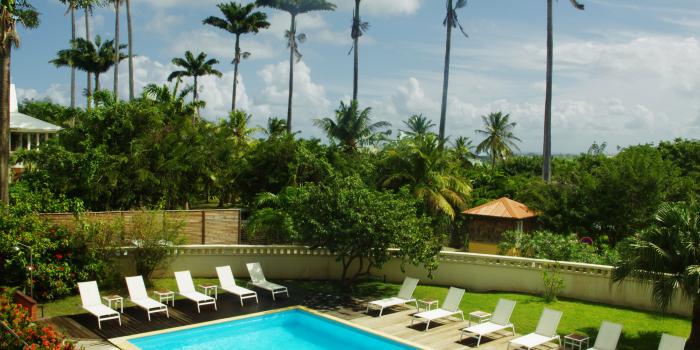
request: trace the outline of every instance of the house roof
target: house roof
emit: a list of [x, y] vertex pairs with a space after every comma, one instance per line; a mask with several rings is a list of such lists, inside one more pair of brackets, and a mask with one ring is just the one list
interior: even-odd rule
[[10, 112], [10, 131], [29, 132], [52, 133], [60, 131], [61, 127], [55, 125], [18, 112]]
[[536, 213], [523, 204], [504, 197], [464, 211], [462, 214], [494, 217], [498, 217], [512, 219], [524, 219], [537, 216]]

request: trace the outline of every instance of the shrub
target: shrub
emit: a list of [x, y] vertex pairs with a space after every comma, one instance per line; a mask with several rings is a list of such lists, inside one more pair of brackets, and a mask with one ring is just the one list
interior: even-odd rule
[[601, 244], [600, 253], [597, 248], [590, 244], [581, 243], [575, 234], [558, 234], [547, 231], [535, 231], [530, 233], [519, 231], [506, 231], [503, 235], [502, 241], [498, 245], [500, 254], [513, 253], [523, 257], [554, 260], [561, 261], [567, 261], [598, 264], [613, 264], [617, 258], [617, 254], [605, 245]]
[[[49, 326], [42, 327], [36, 323], [32, 322], [26, 309], [19, 305], [11, 302], [6, 295], [0, 295], [0, 329], [0, 349], [15, 350], [23, 349], [42, 350], [67, 350], [74, 349], [74, 345], [66, 341], [62, 335]], [[10, 328], [21, 340], [19, 340], [10, 332], [5, 327]]]
[[543, 296], [546, 302], [548, 303], [556, 301], [558, 296], [564, 288], [564, 282], [558, 270], [558, 266], [553, 266], [549, 268], [549, 271], [542, 272], [542, 277], [544, 285], [544, 294]]
[[134, 257], [137, 273], [143, 276], [144, 280], [149, 284], [151, 274], [166, 263], [175, 246], [183, 244], [184, 240], [181, 234], [184, 223], [182, 221], [169, 219], [163, 211], [144, 211], [134, 216], [129, 224], [124, 226], [124, 238], [132, 248], [130, 252]]

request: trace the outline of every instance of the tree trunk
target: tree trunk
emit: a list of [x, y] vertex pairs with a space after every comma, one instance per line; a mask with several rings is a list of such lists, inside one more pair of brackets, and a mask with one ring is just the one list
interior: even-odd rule
[[353, 25], [355, 26], [354, 30], [358, 31], [354, 35], [353, 40], [354, 60], [353, 69], [354, 67], [353, 76], [353, 100], [357, 101], [358, 90], [359, 70], [359, 56], [358, 49], [359, 51], [360, 17], [359, 11], [360, 9], [360, 0], [355, 0], [355, 17]]
[[695, 296], [693, 304], [693, 309], [691, 325], [691, 331], [686, 343], [685, 350], [689, 350], [700, 349], [700, 293]]
[[442, 98], [441, 113], [439, 129], [439, 140], [441, 149], [444, 145], [445, 135], [446, 113], [449, 75], [450, 58], [451, 44], [451, 33], [453, 25], [453, 20], [454, 18], [452, 12], [453, 11], [452, 0], [448, 0], [447, 9], [448, 7], [447, 19], [446, 26], [447, 24], [445, 58], [444, 68], [443, 85]]
[[[10, 74], [11, 52], [11, 40], [2, 43], [0, 50], [0, 142], [0, 200], [3, 205], [9, 205], [9, 155], [10, 147], [9, 143], [10, 125]], [[0, 30], [8, 30], [5, 28], [0, 28]]]
[[[292, 112], [293, 90], [294, 64], [294, 58], [295, 44], [290, 46], [290, 52], [289, 75], [289, 81], [288, 102], [287, 125], [287, 129], [288, 133], [292, 134]], [[290, 32], [292, 43], [297, 43], [295, 38], [296, 34], [295, 15], [291, 14], [291, 19]]]
[[[71, 108], [75, 108], [76, 104], [76, 68], [71, 64]], [[75, 4], [71, 3], [70, 7], [71, 21], [71, 39], [72, 41], [76, 39], [76, 27], [75, 8]]]
[[130, 5], [130, 0], [125, 0], [127, 15], [127, 21], [128, 43], [128, 55], [129, 83], [129, 100], [133, 101], [135, 97], [134, 86], [134, 78], [133, 55], [132, 27], [131, 12]]
[[543, 159], [542, 176], [544, 181], [549, 182], [551, 177], [551, 118], [552, 96], [552, 81], [553, 59], [553, 0], [547, 0], [547, 41], [546, 84], [544, 120], [543, 153]]
[[115, 12], [115, 29], [114, 48], [115, 52], [114, 57], [114, 70], [113, 93], [116, 101], [119, 99], [118, 91], [119, 81], [119, 58], [120, 54], [119, 52], [120, 40], [119, 35], [120, 23], [120, 17], [119, 13], [120, 7], [120, 0], [114, 0]]
[[[87, 87], [86, 91], [87, 97], [87, 107], [88, 111], [91, 107], [92, 91], [92, 76], [91, 72], [87, 72]], [[86, 39], [88, 42], [92, 42], [91, 38], [90, 29], [90, 24], [89, 20], [90, 16], [90, 9], [86, 6], [84, 10], [85, 20]]]
[[[197, 75], [193, 75], [194, 81], [193, 98], [193, 102], [197, 102], [198, 100], [198, 79]], [[193, 124], [196, 123], [197, 117], [199, 113], [199, 107], [197, 107], [194, 115], [193, 116], [193, 121], [192, 119]]]
[[95, 92], [99, 91], [100, 87], [100, 73], [95, 73]]
[[232, 93], [232, 104], [231, 111], [235, 111], [236, 107], [237, 80], [238, 78], [238, 70], [241, 56], [239, 43], [240, 35], [241, 34], [237, 34], [236, 37], [235, 47], [234, 66], [233, 92]]

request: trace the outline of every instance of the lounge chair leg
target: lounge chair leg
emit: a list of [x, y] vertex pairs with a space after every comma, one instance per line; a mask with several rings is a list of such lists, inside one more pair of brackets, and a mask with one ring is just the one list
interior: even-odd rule
[[480, 345], [481, 337], [483, 336], [479, 335], [478, 338], [477, 343], [477, 347], [481, 346]]
[[121, 315], [117, 315], [120, 316], [118, 318], [119, 324], [121, 327], [122, 324], [121, 319]]
[[166, 305], [166, 310], [165, 308], [167, 318], [169, 318], [169, 311]]
[[147, 311], [147, 315], [149, 323], [151, 320], [151, 318], [150, 313], [151, 315], [150, 311]]
[[383, 312], [383, 307], [381, 307], [380, 310], [379, 317], [381, 317]]
[[427, 331], [429, 327], [430, 323], [430, 321], [429, 319], [426, 323], [426, 326], [425, 331]]
[[258, 297], [256, 292], [255, 298], [256, 299], [256, 303], [259, 303]]
[[217, 304], [215, 300], [214, 306], [216, 311], [218, 311]]
[[412, 326], [413, 325], [415, 320], [415, 316], [413, 316], [411, 320], [411, 322], [410, 326]]
[[240, 297], [239, 295], [241, 307], [243, 307], [243, 299], [242, 294]]
[[199, 302], [197, 302], [197, 305], [198, 313], [201, 313], [200, 306]]
[[272, 293], [273, 301], [276, 301], [275, 297], [275, 293], [273, 291]]

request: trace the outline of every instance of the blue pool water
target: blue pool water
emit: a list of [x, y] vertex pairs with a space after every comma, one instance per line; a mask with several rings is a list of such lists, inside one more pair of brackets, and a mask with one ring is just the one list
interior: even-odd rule
[[302, 310], [290, 310], [281, 312], [167, 333], [133, 339], [128, 341], [143, 350], [168, 350], [185, 349], [189, 350], [210, 349], [297, 349], [310, 350], [333, 349], [360, 349], [393, 350], [415, 349], [408, 346]]

